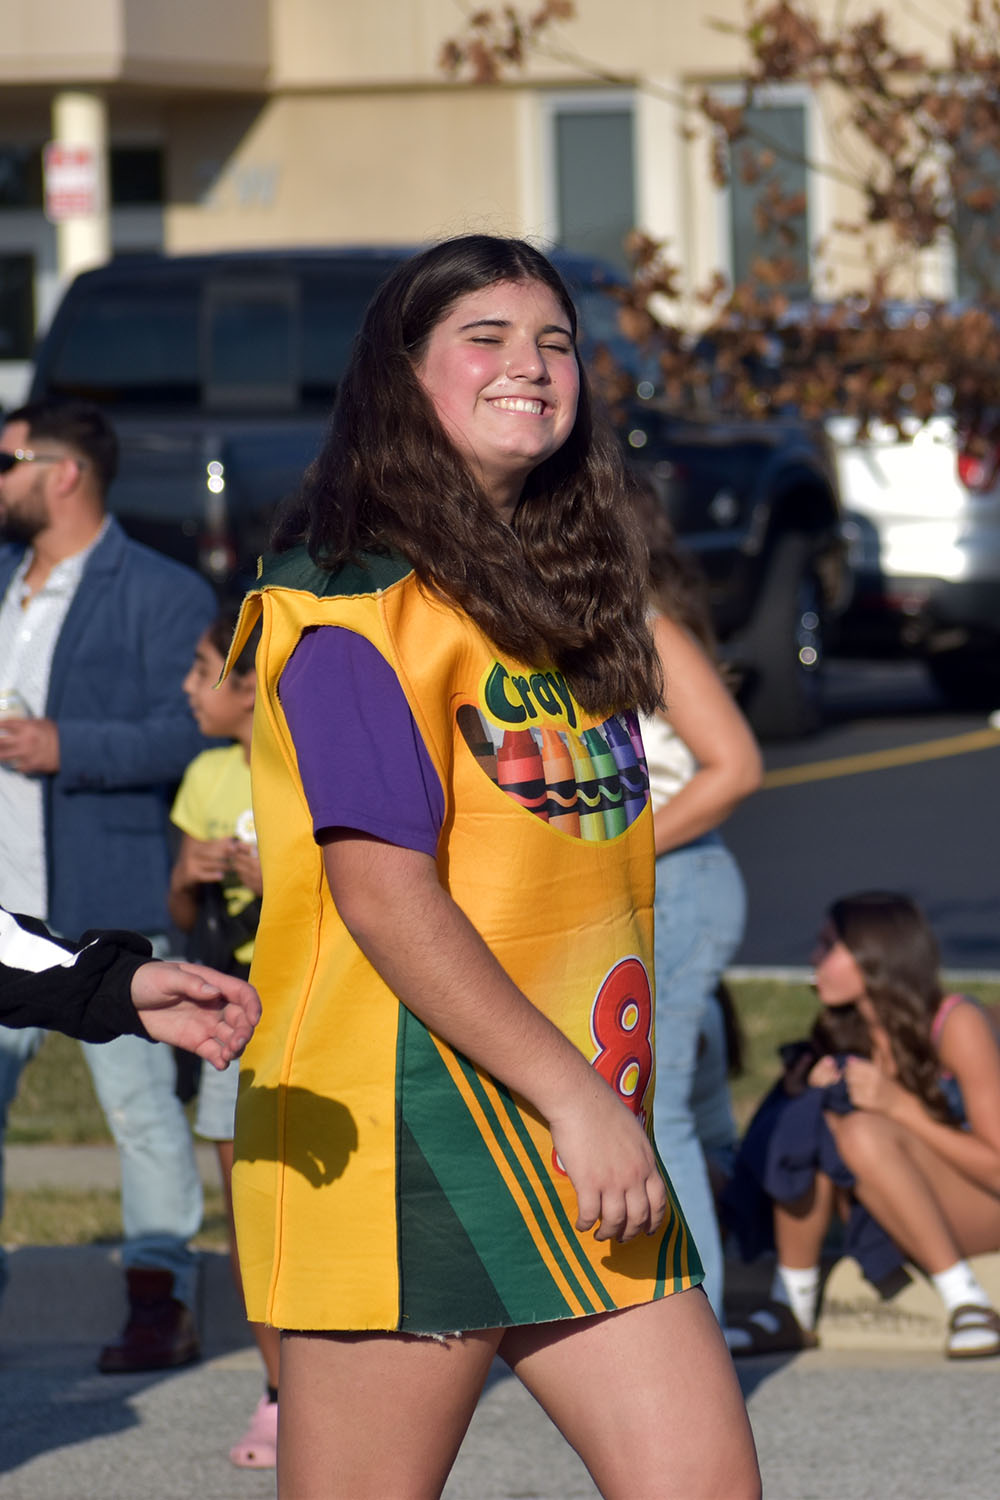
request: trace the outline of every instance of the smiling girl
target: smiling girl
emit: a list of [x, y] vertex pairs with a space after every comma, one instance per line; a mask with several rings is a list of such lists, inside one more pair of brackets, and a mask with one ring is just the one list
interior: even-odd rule
[[701, 1267], [648, 1135], [652, 1096], [652, 831], [634, 709], [660, 701], [659, 671], [645, 617], [645, 569], [616, 446], [595, 421], [577, 355], [575, 307], [551, 263], [522, 241], [471, 236], [432, 247], [394, 272], [371, 304], [340, 390], [327, 443], [285, 523], [235, 640], [263, 617], [252, 773], [265, 896], [253, 968], [266, 1008], [262, 1036], [241, 1077], [233, 1189], [250, 1314], [283, 1329], [277, 1478], [285, 1500], [433, 1497], [442, 1489], [495, 1355], [522, 1380], [584, 1459], [604, 1496], [737, 1498], [760, 1494], [752, 1437], [724, 1343], [700, 1287]]

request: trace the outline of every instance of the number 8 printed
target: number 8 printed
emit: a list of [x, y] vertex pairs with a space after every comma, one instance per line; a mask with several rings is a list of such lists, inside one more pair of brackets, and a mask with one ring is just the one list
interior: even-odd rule
[[[591, 1016], [591, 1033], [598, 1050], [591, 1064], [645, 1127], [646, 1113], [643, 1103], [651, 1079], [653, 1063], [652, 1034], [653, 1010], [651, 990], [647, 972], [638, 958], [630, 957], [618, 962], [606, 976], [595, 999]], [[553, 1149], [552, 1162], [559, 1175], [567, 1175], [557, 1153]]]
[[592, 1038], [599, 1050], [592, 1061], [594, 1067], [644, 1125], [646, 1117], [643, 1101], [649, 1087], [653, 1066], [652, 1032], [653, 1014], [652, 995], [647, 972], [638, 958], [628, 957], [614, 966], [603, 982], [594, 1003], [591, 1019]]

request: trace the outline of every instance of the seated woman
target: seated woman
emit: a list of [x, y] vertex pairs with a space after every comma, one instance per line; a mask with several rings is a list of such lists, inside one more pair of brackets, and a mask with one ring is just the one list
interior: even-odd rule
[[[989, 1019], [977, 1003], [960, 995], [943, 996], [939, 980], [937, 944], [924, 916], [910, 898], [892, 893], [868, 892], [839, 899], [830, 909], [813, 956], [815, 986], [825, 1011], [812, 1036], [750, 1126], [728, 1201], [738, 1200], [741, 1177], [752, 1176], [772, 1199], [777, 1262], [771, 1296], [776, 1306], [730, 1326], [728, 1337], [734, 1354], [813, 1344], [821, 1248], [835, 1210], [852, 1219], [852, 1231], [886, 1272], [906, 1258], [928, 1275], [948, 1311], [947, 1357], [966, 1358], [1000, 1355], [1000, 1319], [965, 1257], [1000, 1250], [1000, 1047]], [[871, 1229], [892, 1241], [888, 1259], [872, 1241]]]

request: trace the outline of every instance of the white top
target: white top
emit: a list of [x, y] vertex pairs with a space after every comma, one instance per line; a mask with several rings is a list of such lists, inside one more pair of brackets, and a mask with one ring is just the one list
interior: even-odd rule
[[[85, 549], [55, 565], [43, 586], [30, 595], [24, 581], [33, 556], [30, 548], [16, 570], [0, 605], [0, 693], [15, 689], [33, 717], [45, 716], [52, 662], [58, 638], [90, 554], [103, 537], [108, 524], [107, 517], [97, 535]], [[0, 765], [0, 906], [45, 920], [48, 913], [42, 778], [13, 771], [8, 765]]]
[[651, 807], [654, 814], [690, 781], [698, 767], [695, 757], [667, 720], [660, 713], [649, 716], [640, 715], [641, 732], [649, 774]]

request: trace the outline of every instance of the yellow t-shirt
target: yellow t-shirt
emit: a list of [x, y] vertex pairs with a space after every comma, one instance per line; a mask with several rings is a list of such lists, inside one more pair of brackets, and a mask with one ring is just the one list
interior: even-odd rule
[[[191, 762], [185, 772], [171, 811], [171, 819], [184, 833], [203, 841], [234, 837], [246, 843], [255, 843], [256, 839], [251, 799], [250, 768], [241, 745], [235, 743], [230, 746], [204, 751]], [[255, 899], [255, 893], [228, 874], [222, 882], [229, 915], [237, 915]], [[234, 956], [240, 964], [250, 964], [255, 945], [252, 939], [235, 951]]]

